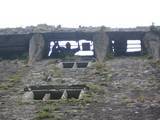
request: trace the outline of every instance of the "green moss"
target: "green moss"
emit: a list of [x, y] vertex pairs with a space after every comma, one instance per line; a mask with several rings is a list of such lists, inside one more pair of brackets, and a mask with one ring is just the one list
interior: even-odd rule
[[150, 64], [158, 68], [160, 68], [160, 60], [156, 60], [158, 61], [151, 61]]
[[9, 87], [8, 83], [4, 84], [0, 84], [0, 90], [7, 90]]
[[103, 78], [103, 82], [107, 82], [106, 83], [112, 80], [112, 76], [114, 76], [110, 73], [108, 72], [104, 72], [99, 75]]
[[152, 82], [156, 81], [156, 77], [154, 76], [150, 76], [148, 79], [149, 84], [150, 83], [154, 83]]
[[42, 118], [42, 120], [46, 118], [52, 118], [54, 116], [50, 115], [52, 114], [46, 111], [41, 111], [40, 113], [39, 111], [37, 118], [41, 120]]
[[99, 94], [103, 94], [104, 93], [104, 89], [102, 88], [103, 87], [97, 84], [90, 83], [88, 84], [87, 85], [92, 92]]
[[[37, 108], [38, 110], [36, 120], [42, 120], [46, 119], [51, 120], [49, 119], [58, 120], [62, 120], [64, 117], [64, 113], [60, 112], [62, 109], [61, 105], [62, 106], [75, 106], [79, 107], [79, 111], [83, 109], [83, 108], [86, 104], [91, 103], [93, 102], [93, 98], [94, 96], [93, 92], [87, 92], [87, 93], [83, 95], [82, 99], [74, 99], [76, 98], [62, 100], [50, 101], [44, 102], [40, 102], [38, 108]], [[69, 113], [74, 114], [75, 113], [71, 110]], [[95, 89], [95, 85], [94, 87], [92, 86], [93, 89]], [[63, 111], [66, 112], [66, 111], [67, 110]]]
[[8, 79], [8, 81], [4, 82], [6, 83], [0, 84], [0, 90], [7, 90], [12, 87], [17, 83], [20, 81], [23, 76], [24, 71], [22, 70], [24, 69], [17, 71], [15, 74], [11, 75]]
[[50, 104], [52, 105], [49, 104], [47, 105], [42, 108], [44, 112], [45, 110], [46, 112], [49, 111], [47, 112], [52, 111], [56, 111], [60, 110], [60, 108], [58, 104]]
[[0, 85], [0, 90], [7, 90], [12, 87], [17, 83], [13, 81], [9, 81], [9, 82], [4, 83]]
[[56, 68], [55, 67], [54, 72], [55, 77], [61, 77], [62, 75], [62, 70], [61, 72], [60, 68]]
[[104, 63], [99, 63], [97, 62], [93, 64], [92, 68], [96, 70], [96, 71], [93, 73], [102, 77], [105, 77], [105, 79], [108, 74], [110, 72], [108, 71], [109, 67], [108, 69]]
[[137, 101], [142, 102], [146, 101], [145, 100], [145, 97], [142, 95], [140, 95], [137, 99]]
[[55, 77], [61, 77], [62, 75], [62, 70], [56, 66], [54, 64], [52, 68], [49, 72], [49, 74], [53, 75]]
[[96, 62], [97, 63], [94, 63], [92, 67], [95, 69], [94, 73], [92, 74], [96, 74], [96, 75], [101, 77], [102, 78], [106, 80], [104, 81], [108, 81], [112, 80], [112, 76], [113, 76], [111, 72], [110, 71], [110, 67], [105, 65], [104, 63], [100, 63]]
[[58, 103], [49, 102], [45, 103], [43, 103], [39, 106], [38, 110], [39, 109], [38, 113], [37, 111], [37, 115], [36, 120], [41, 120], [49, 118], [48, 119], [50, 118], [54, 120], [61, 120], [62, 116], [62, 114], [58, 112], [59, 113], [55, 112], [60, 110], [60, 106], [59, 105], [61, 104]]
[[56, 64], [56, 60], [53, 59], [47, 63], [47, 67], [49, 65], [55, 65]]
[[83, 97], [81, 103], [85, 104], [93, 102], [93, 95], [90, 94], [87, 94], [83, 95]]
[[[81, 99], [75, 99], [75, 98], [63, 100], [58, 100], [55, 102], [51, 101], [43, 102], [39, 103], [38, 110], [36, 117], [36, 120], [45, 120], [43, 119], [52, 120], [62, 120], [64, 117], [64, 113], [60, 112], [61, 110], [61, 106], [77, 106], [80, 108], [75, 112], [82, 110], [84, 106], [88, 103], [94, 102], [93, 101], [93, 94], [91, 93], [87, 94], [84, 94], [83, 98]], [[73, 112], [74, 114], [74, 110], [72, 110], [68, 112], [72, 114]], [[63, 111], [66, 112], [66, 111], [67, 110]]]
[[79, 100], [74, 98], [73, 98], [66, 100], [67, 103], [71, 103], [76, 104], [78, 101], [79, 103]]
[[21, 76], [18, 72], [17, 74], [15, 74], [9, 77], [9, 81], [12, 82], [17, 82], [21, 79], [22, 75]]
[[94, 65], [94, 66], [96, 69], [97, 70], [103, 70], [105, 68], [105, 64], [103, 63], [96, 62]]

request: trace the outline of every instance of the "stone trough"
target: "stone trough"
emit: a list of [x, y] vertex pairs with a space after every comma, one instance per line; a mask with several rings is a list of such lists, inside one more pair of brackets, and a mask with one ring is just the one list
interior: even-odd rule
[[89, 63], [90, 62], [86, 62], [82, 61], [83, 62], [79, 61], [81, 62], [63, 62], [59, 64], [62, 64], [62, 67], [65, 68], [87, 68]]
[[76, 62], [77, 69], [78, 68], [86, 68], [88, 66], [88, 62]]
[[62, 65], [63, 63], [63, 68], [73, 68], [74, 64], [74, 62], [63, 62]]
[[42, 100], [44, 101], [51, 100], [68, 99], [74, 98], [76, 99], [80, 99], [82, 98], [84, 93], [86, 93], [89, 88], [87, 86], [83, 85], [75, 85], [67, 86], [59, 85], [61, 86], [55, 85], [43, 85], [41, 86], [33, 86], [25, 87], [24, 90], [25, 91], [24, 96], [23, 98], [27, 101], [28, 100]]

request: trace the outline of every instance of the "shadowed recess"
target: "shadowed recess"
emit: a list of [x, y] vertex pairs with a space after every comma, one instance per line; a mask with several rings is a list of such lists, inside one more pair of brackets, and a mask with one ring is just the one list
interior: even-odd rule
[[88, 62], [76, 62], [77, 69], [78, 68], [86, 68], [88, 64]]
[[62, 65], [63, 63], [63, 68], [72, 68], [74, 66], [74, 62], [63, 62]]

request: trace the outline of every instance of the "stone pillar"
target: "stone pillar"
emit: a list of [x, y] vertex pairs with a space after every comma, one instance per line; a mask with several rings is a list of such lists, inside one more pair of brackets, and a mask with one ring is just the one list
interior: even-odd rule
[[35, 35], [34, 33], [29, 43], [29, 58], [28, 65], [32, 65], [35, 61], [37, 61], [41, 60], [44, 54], [44, 52], [45, 42], [43, 37], [42, 34], [36, 33]]
[[95, 52], [96, 58], [98, 62], [103, 63], [107, 55], [109, 55], [110, 51], [109, 47], [110, 43], [109, 45], [110, 41], [109, 43], [109, 38], [105, 31], [105, 27], [102, 27], [100, 31], [96, 33], [93, 37], [93, 43]]
[[145, 34], [143, 40], [144, 44], [144, 48], [149, 56], [153, 58], [155, 60], [160, 60], [160, 37], [157, 33], [151, 32], [149, 32]]

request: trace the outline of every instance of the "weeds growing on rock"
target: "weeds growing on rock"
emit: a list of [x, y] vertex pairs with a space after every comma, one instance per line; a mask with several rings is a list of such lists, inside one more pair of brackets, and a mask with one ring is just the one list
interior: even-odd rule
[[9, 77], [7, 82], [0, 85], [0, 90], [7, 90], [11, 87], [12, 87], [17, 83], [20, 81], [23, 76], [23, 72], [25, 71], [21, 70], [19, 71], [18, 71], [14, 74]]
[[45, 111], [40, 111], [38, 114], [37, 119], [44, 120], [42, 119], [48, 118], [52, 118], [53, 117], [49, 112]]
[[160, 60], [156, 60], [158, 61], [152, 61], [150, 64], [156, 67], [160, 68]]
[[96, 62], [94, 65], [95, 69], [98, 70], [104, 70], [105, 66], [105, 64], [103, 63]]
[[142, 102], [146, 101], [145, 100], [145, 97], [142, 95], [140, 95], [137, 99], [137, 101]]
[[92, 92], [97, 93], [103, 93], [105, 91], [101, 88], [103, 87], [97, 84], [94, 84], [91, 83], [87, 84], [87, 85]]
[[7, 90], [9, 88], [9, 84], [7, 83], [4, 84], [3, 82], [1, 85], [0, 83], [0, 90]]
[[40, 107], [38, 113], [37, 111], [37, 115], [36, 120], [41, 120], [49, 118], [56, 120], [61, 120], [62, 117], [61, 114], [56, 112], [57, 111], [61, 110], [60, 109], [59, 104], [56, 104], [52, 102], [53, 103], [49, 102], [48, 103], [42, 104]]
[[49, 71], [49, 73], [56, 77], [61, 77], [62, 76], [62, 72], [61, 69], [55, 66], [53, 66], [53, 69]]

